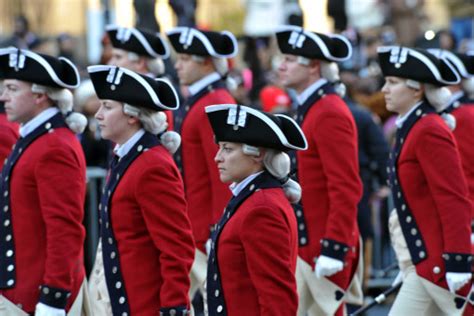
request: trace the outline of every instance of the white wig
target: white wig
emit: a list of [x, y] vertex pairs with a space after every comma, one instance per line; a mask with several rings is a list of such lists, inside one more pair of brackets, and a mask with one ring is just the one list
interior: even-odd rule
[[[431, 84], [424, 84], [425, 90], [425, 96], [428, 101], [433, 108], [440, 114], [444, 121], [451, 130], [454, 130], [456, 126], [456, 120], [454, 116], [448, 113], [443, 113], [443, 110], [448, 106], [451, 97], [451, 93], [448, 88], [435, 86]], [[410, 79], [406, 79], [406, 85], [411, 88], [417, 90], [421, 90], [421, 84], [417, 81]]]
[[[281, 151], [275, 149], [265, 148], [265, 153], [263, 159], [263, 164], [265, 169], [276, 178], [282, 182], [284, 192], [289, 202], [293, 204], [298, 202], [301, 198], [301, 188], [299, 184], [295, 181], [289, 178], [290, 168], [291, 164], [289, 156], [285, 153]], [[243, 149], [244, 154], [255, 156], [260, 156], [260, 151], [258, 147], [243, 144], [242, 151]]]
[[41, 85], [37, 84], [32, 84], [32, 93], [43, 93], [47, 95], [49, 99], [55, 102], [55, 103], [65, 118], [65, 122], [72, 131], [76, 133], [82, 133], [87, 125], [87, 118], [83, 114], [76, 112], [72, 112], [73, 106], [73, 97], [72, 93], [68, 89], [62, 88], [54, 88]]
[[161, 111], [154, 111], [150, 109], [141, 108], [137, 107], [124, 103], [123, 112], [128, 115], [138, 118], [142, 125], [145, 130], [155, 135], [161, 134], [160, 139], [162, 143], [168, 150], [173, 155], [179, 147], [181, 142], [181, 138], [179, 134], [173, 131], [169, 131], [165, 132], [168, 126], [167, 118], [165, 113]]

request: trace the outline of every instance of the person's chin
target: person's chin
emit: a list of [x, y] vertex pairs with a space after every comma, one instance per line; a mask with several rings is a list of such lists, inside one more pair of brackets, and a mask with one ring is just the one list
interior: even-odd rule
[[226, 183], [228, 183], [233, 182], [226, 176], [221, 174], [220, 177], [221, 182]]
[[100, 132], [101, 138], [104, 139], [108, 140], [110, 139], [108, 133], [102, 129]]

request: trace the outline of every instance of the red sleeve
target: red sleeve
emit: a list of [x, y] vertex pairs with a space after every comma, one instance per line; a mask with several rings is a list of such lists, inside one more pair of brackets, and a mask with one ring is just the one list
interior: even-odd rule
[[357, 205], [360, 199], [362, 189], [359, 174], [357, 143], [357, 138], [355, 126], [347, 117], [330, 114], [326, 115], [315, 124], [315, 128], [311, 136], [316, 142], [317, 148], [319, 153], [324, 174], [326, 178], [329, 198], [329, 207], [328, 220], [323, 238], [333, 240], [347, 245], [351, 244], [353, 228], [357, 220]]
[[38, 161], [35, 171], [35, 175], [37, 182], [41, 211], [45, 226], [47, 243], [45, 269], [43, 280], [44, 284], [53, 287], [71, 291], [72, 281], [71, 275], [74, 270], [83, 267], [83, 247], [85, 235], [85, 230], [82, 224], [84, 212], [85, 188], [86, 183], [85, 176], [85, 169], [78, 161], [75, 154], [70, 148], [57, 146], [47, 150]]
[[189, 306], [188, 293], [190, 285], [189, 275], [194, 256], [194, 241], [192, 235], [191, 226], [187, 214], [187, 207], [184, 195], [183, 185], [177, 169], [170, 164], [160, 162], [144, 169], [139, 177], [140, 182], [135, 191], [136, 198], [139, 204], [148, 230], [156, 248], [160, 250], [160, 266], [163, 279], [160, 296], [161, 307], [184, 306]]
[[265, 316], [286, 315], [296, 315], [298, 300], [297, 298], [295, 274], [295, 265], [292, 254], [297, 252], [296, 235], [292, 238], [289, 224], [280, 212], [265, 206], [261, 206], [255, 208], [243, 221], [241, 233], [241, 238], [246, 256], [246, 260], [250, 277], [257, 292], [260, 309], [259, 315]]
[[424, 145], [416, 146], [416, 154], [424, 174], [426, 175], [427, 182], [436, 206], [436, 211], [442, 224], [442, 232], [444, 243], [444, 253], [470, 253], [470, 237], [471, 205], [468, 196], [467, 185], [464, 177], [458, 152], [454, 139], [450, 132], [439, 126], [433, 124], [423, 130], [419, 135], [419, 143]]

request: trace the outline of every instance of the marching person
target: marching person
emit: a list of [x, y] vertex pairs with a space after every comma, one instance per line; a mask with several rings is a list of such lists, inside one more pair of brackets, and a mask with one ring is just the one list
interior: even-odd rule
[[9, 122], [6, 116], [3, 102], [0, 102], [0, 171], [2, 170], [3, 164], [5, 160], [8, 156], [12, 149], [12, 147], [16, 142], [19, 136], [18, 131], [18, 125], [15, 123]]
[[[455, 119], [455, 125], [453, 130], [453, 134], [457, 142], [459, 151], [461, 157], [464, 173], [467, 179], [471, 202], [474, 204], [474, 138], [471, 136], [474, 135], [474, 99], [468, 96], [474, 96], [474, 55], [470, 55], [450, 52], [451, 51], [430, 49], [428, 51], [436, 56], [447, 59], [458, 73], [461, 78], [460, 83], [447, 86], [451, 93], [451, 97], [445, 108], [442, 109], [441, 114], [451, 114]], [[474, 206], [473, 208], [473, 219], [474, 217]]]
[[301, 189], [298, 184], [289, 178], [290, 168], [290, 159], [286, 152], [290, 150], [304, 150], [308, 147], [305, 136], [297, 124], [290, 118], [284, 115], [275, 115], [264, 113], [246, 106], [225, 104], [209, 106], [205, 109], [220, 148], [215, 157], [221, 180], [225, 183], [232, 183], [230, 189], [233, 195], [215, 229], [212, 236], [207, 278], [208, 315], [296, 315], [298, 302], [295, 275], [298, 244], [297, 224], [294, 212], [290, 204], [298, 201], [301, 195]]
[[392, 242], [402, 274], [403, 283], [389, 315], [460, 315], [465, 305], [466, 298], [471, 286], [471, 267], [470, 240], [471, 204], [468, 198], [468, 192], [455, 139], [442, 118], [436, 114], [449, 100], [450, 92], [441, 86], [459, 83], [459, 77], [447, 60], [443, 58], [439, 59], [426, 51], [396, 46], [378, 47], [379, 62], [386, 81], [382, 89], [385, 96], [387, 110], [398, 113], [396, 140], [389, 167], [390, 181], [395, 208], [390, 214], [389, 225]]
[[6, 308], [6, 315], [22, 315], [33, 314], [40, 316], [81, 315], [85, 286], [85, 271], [83, 261], [83, 245], [86, 231], [82, 225], [86, 185], [86, 164], [81, 146], [75, 135], [83, 130], [87, 122], [81, 114], [72, 112], [73, 102], [72, 93], [68, 90], [79, 86], [79, 75], [75, 66], [67, 58], [58, 58], [10, 47], [0, 49], [0, 78], [4, 80], [5, 87], [1, 99], [5, 104], [5, 109], [8, 120], [20, 124], [20, 137], [3, 167], [0, 185], [0, 220], [2, 227], [0, 235], [0, 305]]
[[160, 311], [160, 315], [187, 315], [190, 307], [188, 298], [190, 269], [194, 258], [194, 244], [191, 228], [187, 214], [182, 179], [170, 153], [174, 152], [179, 144], [179, 136], [174, 132], [163, 133], [167, 127], [166, 116], [162, 111], [178, 109], [179, 103], [177, 94], [169, 83], [160, 79], [153, 79], [121, 67], [98, 65], [88, 67], [89, 74], [101, 104], [95, 116], [101, 128], [101, 136], [117, 144], [99, 206], [100, 216], [100, 241], [90, 281], [91, 298], [94, 315], [154, 315]]
[[299, 231], [299, 256], [296, 275], [298, 284], [299, 304], [298, 315], [342, 315], [344, 308], [343, 299], [348, 291], [353, 294], [355, 302], [362, 304], [361, 284], [354, 277], [356, 269], [361, 269], [359, 232], [357, 222], [357, 206], [361, 197], [362, 189], [359, 172], [356, 124], [348, 107], [337, 93], [343, 94], [342, 85], [338, 84], [338, 68], [336, 62], [346, 60], [351, 57], [351, 46], [347, 39], [339, 35], [328, 36], [308, 31], [296, 26], [283, 26], [276, 33], [279, 48], [284, 55], [279, 70], [280, 80], [284, 87], [296, 90], [298, 105], [296, 118], [308, 140], [308, 151], [298, 151], [292, 165], [296, 166], [297, 176], [302, 188], [302, 202], [295, 208]]
[[182, 146], [175, 158], [183, 174], [188, 210], [196, 243], [196, 255], [191, 274], [191, 288], [190, 295], [192, 299], [198, 290], [205, 294], [202, 286], [206, 278], [207, 264], [207, 258], [205, 250], [205, 244], [210, 237], [211, 227], [217, 223], [230, 196], [227, 186], [220, 181], [217, 168], [213, 160], [218, 148], [213, 138], [213, 131], [207, 119], [204, 108], [209, 105], [218, 104], [236, 104], [227, 88], [223, 78], [228, 72], [228, 58], [234, 57], [237, 53], [237, 42], [233, 34], [227, 31], [219, 32], [201, 31], [195, 28], [177, 27], [166, 33], [171, 44], [178, 54], [175, 66], [181, 85], [186, 86], [189, 92], [189, 96], [184, 107], [175, 113], [175, 129], [182, 135]]
[[[170, 52], [169, 44], [163, 39], [159, 33], [154, 33], [143, 29], [133, 28], [126, 28], [115, 25], [106, 25], [107, 34], [113, 47], [111, 57], [107, 64], [129, 69], [135, 72], [154, 78], [158, 78], [167, 80], [165, 65], [163, 59], [169, 58]], [[173, 130], [173, 116], [171, 111], [163, 111], [167, 116], [168, 130]]]

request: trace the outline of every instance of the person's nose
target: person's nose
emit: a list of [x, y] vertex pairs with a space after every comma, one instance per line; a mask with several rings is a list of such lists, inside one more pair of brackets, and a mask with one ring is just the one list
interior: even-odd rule
[[0, 101], [4, 102], [8, 100], [7, 93], [5, 89], [0, 95]]
[[217, 163], [222, 162], [221, 149], [219, 149], [216, 154], [214, 158], [214, 161]]

